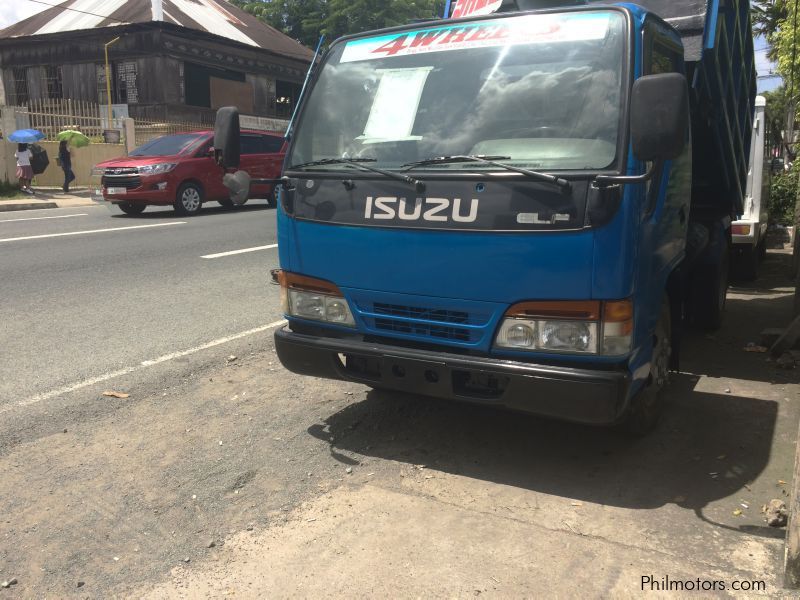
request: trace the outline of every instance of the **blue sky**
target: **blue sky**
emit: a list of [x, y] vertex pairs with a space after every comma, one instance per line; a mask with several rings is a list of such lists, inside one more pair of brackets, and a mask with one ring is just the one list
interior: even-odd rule
[[782, 82], [781, 77], [769, 77], [774, 71], [775, 65], [770, 62], [766, 56], [768, 47], [766, 41], [763, 37], [760, 36], [755, 38], [756, 66], [759, 78], [758, 83], [758, 92], [769, 91], [779, 86]]

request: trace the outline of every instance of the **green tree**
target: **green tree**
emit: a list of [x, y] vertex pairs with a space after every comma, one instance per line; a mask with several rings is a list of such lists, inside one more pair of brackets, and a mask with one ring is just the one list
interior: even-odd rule
[[788, 9], [787, 0], [752, 0], [751, 5], [751, 16], [754, 32], [758, 35], [762, 35], [768, 37], [775, 34], [788, 15]]
[[315, 47], [320, 35], [324, 34], [328, 43], [341, 36], [368, 30], [404, 24], [416, 19], [429, 19], [443, 12], [444, 0], [258, 0], [254, 1], [232, 0], [234, 4], [309, 47]]

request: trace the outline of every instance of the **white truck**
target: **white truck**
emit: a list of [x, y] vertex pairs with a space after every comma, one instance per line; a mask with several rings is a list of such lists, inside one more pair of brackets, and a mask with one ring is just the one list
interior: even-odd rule
[[740, 279], [753, 280], [757, 277], [759, 264], [766, 252], [766, 238], [768, 223], [768, 201], [771, 172], [765, 158], [766, 124], [765, 117], [766, 99], [762, 96], [756, 96], [752, 138], [750, 149], [749, 167], [743, 212], [739, 219], [733, 222], [731, 227], [734, 276]]

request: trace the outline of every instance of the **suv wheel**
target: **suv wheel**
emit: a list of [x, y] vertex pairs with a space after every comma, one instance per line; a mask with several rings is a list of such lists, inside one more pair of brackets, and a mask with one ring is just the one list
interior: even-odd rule
[[122, 202], [117, 205], [125, 214], [132, 215], [139, 215], [145, 210], [146, 206], [145, 204], [140, 204], [129, 202]]
[[203, 199], [203, 193], [202, 189], [198, 184], [192, 183], [184, 183], [179, 187], [174, 205], [175, 211], [179, 214], [185, 216], [191, 216], [197, 214], [201, 207]]

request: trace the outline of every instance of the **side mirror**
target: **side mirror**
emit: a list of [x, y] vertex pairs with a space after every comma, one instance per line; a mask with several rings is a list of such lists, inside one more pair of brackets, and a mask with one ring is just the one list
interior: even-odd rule
[[225, 168], [237, 168], [240, 163], [240, 129], [238, 108], [234, 107], [221, 107], [217, 112], [215, 122], [214, 147], [214, 154], [216, 162], [221, 166]]
[[630, 122], [632, 147], [635, 157], [642, 161], [670, 160], [679, 157], [683, 151], [686, 143], [686, 133], [689, 120], [689, 105], [688, 88], [685, 76], [677, 73], [660, 74], [645, 76], [635, 82], [632, 89]]
[[240, 170], [233, 173], [226, 173], [223, 177], [223, 184], [230, 192], [230, 199], [236, 206], [243, 204], [247, 198], [250, 190], [251, 179], [248, 173]]

